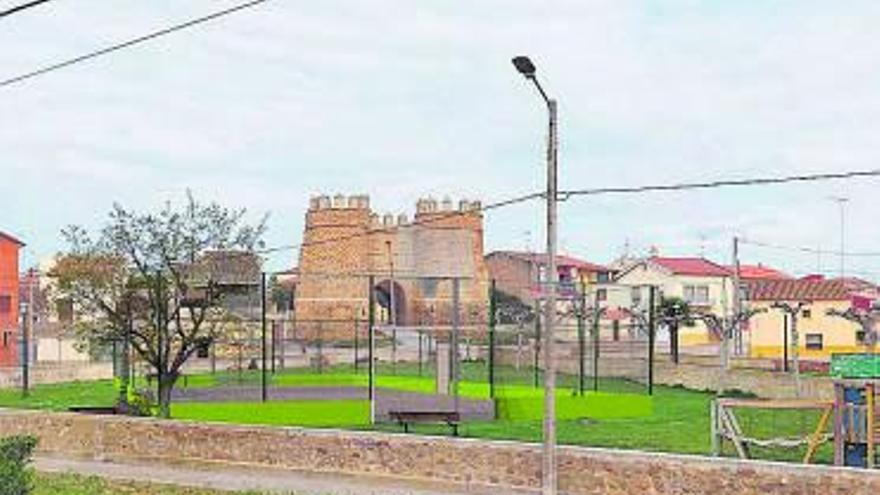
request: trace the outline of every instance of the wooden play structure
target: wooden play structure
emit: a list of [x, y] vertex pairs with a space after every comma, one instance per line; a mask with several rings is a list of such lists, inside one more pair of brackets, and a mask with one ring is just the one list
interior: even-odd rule
[[835, 464], [841, 466], [872, 468], [880, 467], [880, 459], [877, 446], [880, 441], [880, 404], [878, 404], [878, 389], [880, 389], [880, 380], [867, 379], [846, 379], [835, 382], [835, 417], [834, 426]]
[[[763, 447], [797, 448], [805, 445], [807, 449], [803, 458], [803, 463], [810, 463], [817, 449], [833, 438], [827, 429], [835, 410], [835, 404], [830, 401], [817, 401], [793, 399], [787, 400], [740, 399], [728, 398], [720, 398], [713, 402], [711, 409], [712, 449], [715, 456], [720, 455], [725, 441], [732, 443], [739, 457], [747, 460], [751, 457], [750, 446]], [[745, 434], [736, 413], [739, 409], [748, 409], [798, 411], [821, 411], [819, 421], [809, 435], [794, 437], [755, 438]]]
[[[751, 447], [774, 447], [791, 449], [806, 446], [803, 462], [810, 463], [819, 447], [832, 440], [834, 445], [834, 464], [840, 466], [870, 468], [880, 468], [880, 453], [878, 447], [880, 438], [880, 379], [842, 379], [835, 382], [835, 397], [834, 401], [741, 399], [721, 398], [714, 401], [711, 408], [712, 455], [720, 455], [726, 442], [732, 444], [738, 456], [743, 459], [751, 458]], [[756, 438], [747, 434], [742, 427], [737, 412], [746, 409], [772, 411], [819, 411], [819, 418], [811, 432], [798, 436]]]

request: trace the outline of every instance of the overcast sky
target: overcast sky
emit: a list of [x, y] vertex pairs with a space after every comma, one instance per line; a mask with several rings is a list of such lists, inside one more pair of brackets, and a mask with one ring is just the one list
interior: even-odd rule
[[[143, 210], [181, 199], [187, 187], [200, 197], [271, 214], [267, 245], [298, 243], [310, 194], [367, 193], [378, 212], [412, 213], [416, 199], [425, 195], [477, 198], [489, 203], [542, 188], [545, 111], [535, 92], [509, 65], [513, 54], [531, 54], [549, 91], [559, 99], [561, 120], [560, 187], [567, 189], [878, 168], [880, 125], [880, 2], [775, 1], [767, 2], [695, 1], [352, 0], [276, 1], [106, 57], [0, 89], [0, 227], [29, 242], [28, 259], [43, 258], [64, 247], [58, 231], [67, 224], [100, 225], [114, 201]], [[613, 260], [629, 244], [636, 255], [655, 245], [665, 254], [700, 254], [727, 262], [734, 233], [768, 243], [839, 249], [838, 209], [829, 196], [848, 196], [846, 240], [850, 251], [880, 251], [880, 231], [877, 227], [879, 179], [846, 182], [570, 200], [561, 207], [560, 236], [563, 250], [601, 263]], [[0, 20], [0, 80], [237, 3], [229, 0], [61, 0]], [[543, 205], [533, 202], [486, 214], [487, 249], [541, 249]], [[838, 269], [837, 258], [744, 246], [743, 261], [769, 263], [796, 273]], [[849, 270], [880, 279], [880, 257], [848, 259]], [[293, 266], [297, 252], [285, 251], [270, 259], [273, 269]], [[0, 0], [4, 8], [21, 0]]]

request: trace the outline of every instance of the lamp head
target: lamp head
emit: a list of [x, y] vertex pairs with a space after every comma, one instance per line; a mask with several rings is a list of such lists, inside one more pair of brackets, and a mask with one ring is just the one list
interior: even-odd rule
[[527, 78], [531, 78], [535, 77], [536, 69], [535, 65], [532, 62], [527, 56], [517, 56], [512, 59], [513, 64], [517, 70], [519, 72]]

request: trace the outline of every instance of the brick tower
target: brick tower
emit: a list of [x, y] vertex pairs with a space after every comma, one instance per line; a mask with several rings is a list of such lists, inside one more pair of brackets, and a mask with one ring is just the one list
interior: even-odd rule
[[480, 203], [463, 200], [455, 208], [451, 200], [437, 201], [429, 197], [418, 201], [414, 219], [411, 223], [405, 215], [378, 215], [371, 210], [369, 197], [361, 195], [349, 196], [314, 196], [306, 213], [303, 245], [299, 257], [295, 310], [298, 328], [307, 335], [319, 330], [326, 338], [341, 338], [352, 334], [352, 321], [366, 321], [369, 301], [369, 276], [374, 276], [377, 299], [377, 322], [391, 320], [390, 293], [394, 291], [395, 323], [400, 327], [450, 324], [452, 312], [452, 277], [460, 280], [460, 321], [465, 325], [476, 325], [485, 321], [488, 284], [488, 274], [483, 257], [483, 230]]

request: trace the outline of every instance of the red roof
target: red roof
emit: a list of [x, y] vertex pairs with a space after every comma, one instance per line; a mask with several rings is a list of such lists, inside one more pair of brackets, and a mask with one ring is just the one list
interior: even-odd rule
[[722, 277], [731, 275], [730, 271], [725, 267], [703, 258], [683, 257], [662, 257], [657, 256], [649, 258], [649, 262], [659, 266], [675, 274], [681, 275], [702, 276], [713, 276]]
[[747, 282], [748, 299], [755, 301], [845, 301], [851, 299], [851, 291], [847, 289], [844, 283], [838, 280], [792, 279], [782, 279], [778, 280], [756, 280]]
[[25, 243], [13, 236], [2, 231], [0, 231], [0, 239], [6, 239], [21, 246], [25, 246]]
[[[613, 270], [605, 266], [593, 263], [570, 256], [558, 254], [556, 258], [557, 267], [573, 267], [582, 270], [592, 272], [605, 272]], [[547, 255], [543, 253], [532, 253], [512, 251], [499, 251], [488, 254], [488, 256], [499, 255], [503, 255], [523, 260], [534, 264], [543, 265], [547, 265]]]
[[[768, 280], [791, 279], [791, 276], [774, 268], [768, 267], [761, 264], [755, 265], [740, 264], [740, 278], [744, 280]], [[732, 272], [734, 271], [734, 267], [727, 267]]]

